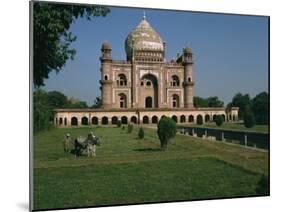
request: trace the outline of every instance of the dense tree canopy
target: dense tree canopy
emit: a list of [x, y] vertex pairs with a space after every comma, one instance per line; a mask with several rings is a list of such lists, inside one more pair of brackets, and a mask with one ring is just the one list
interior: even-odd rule
[[51, 126], [53, 124], [51, 124], [54, 118], [54, 109], [65, 108], [88, 108], [87, 103], [78, 99], [73, 98], [69, 98], [62, 93], [57, 91], [53, 91], [47, 92], [41, 89], [36, 89], [33, 93], [33, 116], [34, 131], [36, 132], [42, 130], [48, 130]]
[[193, 100], [195, 108], [196, 107], [223, 107], [224, 105], [223, 101], [219, 100], [220, 99], [216, 96], [205, 98], [195, 96]]
[[208, 103], [207, 99], [202, 98], [200, 97], [194, 96], [193, 101], [195, 107], [208, 107]]
[[223, 101], [219, 100], [220, 99], [216, 96], [211, 97], [207, 98], [208, 102], [208, 107], [223, 107], [224, 105]]
[[231, 103], [228, 104], [228, 107], [239, 107], [239, 111], [238, 113], [239, 119], [243, 119], [244, 115], [247, 110], [251, 109], [251, 102], [249, 94], [246, 94], [244, 95], [240, 93], [237, 93], [233, 98]]
[[77, 101], [75, 102], [74, 102], [70, 104], [69, 104], [67, 108], [88, 108], [88, 106], [86, 102], [84, 101]]
[[[228, 104], [228, 107], [239, 107], [239, 118], [244, 120], [245, 116], [247, 118], [246, 122], [253, 122], [259, 124], [268, 124], [269, 122], [269, 96], [267, 92], [262, 92], [258, 94], [252, 99], [250, 97], [248, 93], [244, 95], [240, 93], [238, 93], [233, 97], [232, 102]], [[249, 126], [252, 124], [248, 124]]]
[[244, 122], [244, 126], [247, 128], [250, 128], [254, 126], [255, 124], [255, 118], [253, 112], [251, 110], [247, 109], [244, 114], [243, 118]]
[[66, 97], [63, 93], [56, 91], [51, 91], [47, 93], [47, 99], [48, 103], [51, 108], [67, 108], [69, 104], [67, 97], [67, 95]]
[[33, 92], [33, 126], [34, 132], [36, 132], [42, 130], [47, 130], [51, 127], [50, 120], [50, 119], [52, 115], [52, 111], [49, 105], [48, 100], [48, 93], [40, 89], [37, 90]]
[[262, 92], [254, 97], [252, 101], [252, 111], [254, 115], [255, 119], [256, 122], [262, 124], [268, 124], [269, 120], [269, 97], [267, 92]]
[[102, 104], [102, 101], [100, 97], [99, 96], [97, 97], [96, 98], [93, 105], [92, 104], [91, 108], [101, 108]]
[[110, 11], [107, 7], [101, 6], [79, 5], [73, 5], [53, 3], [34, 2], [33, 12], [33, 26], [34, 50], [33, 48], [34, 56], [34, 62], [33, 83], [36, 88], [44, 85], [44, 80], [48, 78], [50, 72], [54, 70], [58, 73], [65, 64], [68, 59], [73, 59], [76, 52], [70, 45], [76, 40], [76, 36], [69, 31], [70, 25], [79, 17], [85, 17], [89, 20], [95, 16], [105, 16]]

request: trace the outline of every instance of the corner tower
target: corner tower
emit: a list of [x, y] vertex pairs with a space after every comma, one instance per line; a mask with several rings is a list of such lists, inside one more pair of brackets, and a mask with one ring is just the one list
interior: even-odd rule
[[184, 107], [187, 108], [191, 109], [194, 107], [193, 104], [193, 89], [194, 83], [192, 77], [193, 57], [192, 59], [193, 54], [192, 53], [192, 49], [187, 47], [183, 49], [183, 54], [182, 63], [184, 67], [184, 84], [183, 82], [184, 88]]
[[112, 83], [113, 83], [112, 79], [111, 66], [112, 66], [111, 49], [109, 44], [106, 40], [102, 45], [101, 52], [102, 54], [100, 58], [101, 64], [101, 70], [100, 68], [101, 74], [101, 78], [100, 83], [101, 85], [100, 90], [101, 88], [102, 107], [105, 109], [111, 108], [112, 106], [112, 98], [111, 100], [112, 92]]

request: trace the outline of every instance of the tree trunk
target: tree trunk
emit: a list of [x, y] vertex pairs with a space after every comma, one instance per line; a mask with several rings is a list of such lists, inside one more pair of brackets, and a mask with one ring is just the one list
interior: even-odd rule
[[161, 142], [161, 149], [162, 151], [166, 151], [167, 147], [167, 142]]

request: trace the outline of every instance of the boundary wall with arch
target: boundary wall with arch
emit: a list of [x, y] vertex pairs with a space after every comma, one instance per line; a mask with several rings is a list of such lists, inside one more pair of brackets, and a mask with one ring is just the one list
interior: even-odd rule
[[224, 108], [205, 108], [170, 110], [172, 109], [157, 109], [159, 110], [151, 109], [122, 109], [117, 110], [111, 109], [112, 110], [98, 109], [56, 109], [54, 119], [54, 125], [58, 127], [86, 126], [89, 125], [113, 125], [117, 124], [117, 121], [120, 120], [122, 124], [127, 124], [131, 123], [136, 124], [157, 124], [163, 115], [164, 116], [171, 117], [176, 123], [187, 124], [191, 124], [196, 123], [197, 119], [201, 116], [204, 123], [213, 122], [214, 118], [218, 115], [222, 115], [225, 122], [238, 122], [238, 108], [234, 107], [227, 110]]

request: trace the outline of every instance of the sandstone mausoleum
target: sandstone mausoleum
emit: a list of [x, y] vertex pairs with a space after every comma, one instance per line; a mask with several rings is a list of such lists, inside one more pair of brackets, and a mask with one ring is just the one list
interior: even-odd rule
[[238, 121], [238, 107], [227, 109], [223, 107], [215, 108], [195, 108], [193, 104], [193, 91], [194, 87], [193, 72], [193, 56], [192, 49], [187, 47], [183, 49], [181, 54], [177, 55], [177, 58], [167, 63], [165, 57], [165, 44], [158, 33], [153, 29], [144, 17], [135, 29], [129, 33], [125, 41], [126, 60], [114, 60], [111, 55], [112, 50], [108, 42], [102, 43], [100, 60], [101, 64], [100, 72], [101, 74], [100, 84], [102, 104], [102, 108], [98, 109], [55, 109], [55, 125], [62, 127], [88, 125], [105, 125], [116, 124], [119, 119], [124, 124], [130, 123], [139, 124], [156, 124], [163, 115], [173, 118], [178, 123], [195, 123], [198, 117], [202, 116], [204, 122], [211, 122], [216, 115], [222, 115], [226, 121]]

